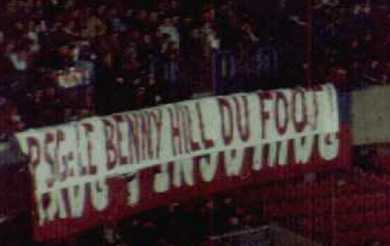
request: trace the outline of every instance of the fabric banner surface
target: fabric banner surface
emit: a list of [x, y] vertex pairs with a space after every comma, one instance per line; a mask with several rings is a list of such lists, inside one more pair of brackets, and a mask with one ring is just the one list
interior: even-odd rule
[[34, 235], [37, 240], [46, 240], [62, 238], [103, 223], [115, 221], [138, 212], [176, 201], [180, 201], [266, 180], [273, 177], [293, 175], [304, 171], [331, 168], [346, 164], [344, 141], [347, 137], [339, 123], [338, 103], [336, 90], [330, 84], [313, 89], [298, 88], [291, 90], [259, 91], [255, 93], [208, 98], [166, 105], [133, 112], [120, 113], [106, 117], [92, 118], [57, 126], [39, 129], [33, 129], [17, 134], [20, 147], [29, 158], [29, 167], [33, 178], [34, 200]]
[[383, 144], [390, 143], [390, 133], [389, 129], [390, 121], [390, 100], [388, 99], [390, 91], [390, 85], [383, 86], [373, 86], [364, 90], [354, 91], [352, 94], [352, 121], [353, 145]]

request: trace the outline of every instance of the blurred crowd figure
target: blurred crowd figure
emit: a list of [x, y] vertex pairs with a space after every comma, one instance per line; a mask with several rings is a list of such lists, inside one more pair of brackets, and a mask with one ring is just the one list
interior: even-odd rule
[[[62, 123], [94, 115], [103, 115], [121, 111], [138, 109], [187, 99], [204, 92], [218, 94], [252, 90], [333, 82], [341, 89], [349, 89], [374, 84], [386, 84], [389, 80], [390, 9], [388, 1], [334, 0], [290, 1], [286, 0], [272, 1], [267, 3], [251, 0], [236, 1], [226, 0], [217, 1], [163, 0], [134, 1], [116, 0], [5, 0], [0, 2], [0, 90], [1, 138], [23, 129]], [[312, 75], [309, 81], [305, 74], [309, 69]]]
[[313, 72], [321, 80], [328, 80], [345, 89], [359, 87], [363, 87], [374, 84], [385, 84], [389, 82], [390, 78], [390, 54], [389, 50], [390, 46], [390, 7], [388, 1], [357, 1], [322, 0], [316, 1], [313, 7], [313, 47], [312, 51], [313, 63]]

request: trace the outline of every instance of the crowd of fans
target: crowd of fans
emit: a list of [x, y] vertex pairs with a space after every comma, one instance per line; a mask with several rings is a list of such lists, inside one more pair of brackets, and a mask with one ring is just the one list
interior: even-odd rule
[[[231, 75], [230, 80], [245, 84], [250, 80], [252, 89], [332, 82], [342, 90], [375, 84], [387, 84], [390, 79], [390, 5], [387, 0], [360, 0], [266, 1], [221, 1], [168, 0], [150, 1], [100, 0], [1, 0], [0, 9], [0, 139], [27, 128], [56, 124], [89, 116], [142, 108], [191, 98], [194, 94], [207, 91], [215, 93], [216, 86], [225, 87], [218, 82], [218, 72]], [[220, 198], [185, 205], [176, 204], [140, 215], [124, 223], [98, 230], [75, 241], [74, 245], [192, 245], [198, 245], [209, 236], [262, 225], [261, 206], [250, 199], [242, 200], [224, 196]], [[246, 60], [255, 60], [258, 47], [270, 45], [278, 51], [272, 62], [279, 64], [278, 74], [273, 79], [279, 82], [270, 84], [269, 78], [255, 76], [259, 65], [249, 66]], [[215, 64], [222, 64], [223, 69], [214, 68]]]
[[313, 7], [313, 23], [312, 27], [313, 33], [313, 47], [312, 51], [313, 63], [313, 70], [316, 76], [321, 80], [326, 80], [331, 81], [344, 88], [358, 87], [376, 84], [384, 84], [389, 82], [390, 78], [390, 55], [389, 51], [390, 45], [390, 6], [388, 1], [348, 1], [331, 0], [327, 1], [316, 1]]
[[36, 127], [58, 123], [97, 113], [103, 114], [155, 105], [159, 103], [176, 101], [188, 98], [194, 93], [194, 88], [203, 86], [201, 82], [210, 81], [211, 58], [212, 50], [224, 47], [229, 48], [257, 40], [249, 17], [244, 17], [232, 0], [216, 8], [211, 5], [198, 6], [190, 3], [182, 3], [175, 0], [159, 1], [155, 3], [131, 4], [126, 1], [28, 0], [30, 1], [9, 0], [1, 2], [0, 47], [2, 53], [0, 64], [0, 78], [4, 101], [3, 107], [12, 112], [12, 117], [4, 117], [3, 121], [8, 133], [28, 127]]
[[[136, 109], [191, 98], [194, 94], [207, 91], [221, 93], [219, 89], [228, 86], [218, 81], [218, 72], [230, 74], [230, 80], [246, 85], [249, 80], [253, 89], [321, 83], [331, 81], [343, 88], [360, 85], [386, 83], [389, 79], [389, 47], [390, 9], [387, 1], [362, 1], [314, 0], [310, 7], [305, 0], [300, 2], [283, 0], [260, 4], [254, 1], [181, 1], [175, 0], [131, 2], [127, 1], [31, 0], [1, 0], [0, 23], [0, 81], [1, 135], [6, 136], [22, 129], [61, 123], [92, 115]], [[269, 82], [267, 76], [257, 77], [258, 72], [267, 65], [264, 56], [258, 56], [257, 49], [271, 43], [276, 52], [271, 59], [279, 68], [272, 71], [279, 83]], [[228, 52], [229, 56], [217, 56], [218, 52]], [[258, 61], [254, 66], [249, 66], [246, 61]], [[221, 69], [214, 67], [220, 63]], [[309, 71], [312, 76], [305, 76]]]

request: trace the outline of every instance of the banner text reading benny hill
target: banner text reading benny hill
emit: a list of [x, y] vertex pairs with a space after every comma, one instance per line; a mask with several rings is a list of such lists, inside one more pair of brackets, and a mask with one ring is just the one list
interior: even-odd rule
[[259, 92], [194, 100], [137, 111], [122, 113], [100, 118], [91, 118], [58, 126], [39, 129], [32, 129], [17, 135], [22, 150], [30, 159], [29, 167], [33, 177], [34, 199], [35, 236], [39, 241], [68, 235], [111, 220], [115, 220], [169, 202], [243, 185], [273, 175], [275, 170], [293, 172], [297, 169], [312, 168], [319, 164], [334, 165], [339, 157], [341, 145], [336, 89], [330, 85], [324, 85], [315, 89], [308, 90], [303, 88]]

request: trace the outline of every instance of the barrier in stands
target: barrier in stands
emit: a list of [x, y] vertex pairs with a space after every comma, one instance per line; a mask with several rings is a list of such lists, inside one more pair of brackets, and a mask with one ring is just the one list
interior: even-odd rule
[[213, 60], [212, 65], [213, 68], [212, 73], [215, 94], [224, 94], [236, 91], [253, 91], [251, 90], [270, 88], [276, 85], [281, 64], [280, 63], [280, 52], [275, 45], [267, 44], [257, 44], [246, 50], [241, 51], [227, 50], [220, 50], [214, 51], [212, 59]]
[[266, 246], [273, 245], [275, 240], [274, 237], [276, 236], [274, 232], [270, 226], [262, 226], [264, 227], [235, 232], [217, 236], [210, 237], [209, 241], [207, 245], [209, 246], [230, 245], [228, 246], [237, 245], [251, 245], [255, 243], [256, 246]]
[[303, 237], [285, 229], [279, 227], [276, 225], [272, 224], [256, 228], [250, 229], [229, 233], [223, 235], [210, 237], [209, 241], [207, 246], [221, 246], [219, 245], [228, 246], [242, 245], [265, 246], [291, 246], [295, 245], [316, 246], [321, 245], [319, 244], [304, 238]]
[[29, 166], [33, 178], [35, 239], [42, 240], [61, 238], [99, 224], [117, 220], [135, 213], [175, 201], [182, 201], [200, 195], [205, 195], [228, 189], [301, 173], [306, 171], [341, 168], [349, 163], [348, 133], [339, 124], [337, 93], [332, 85], [324, 85], [313, 90], [303, 89], [266, 91], [189, 101], [132, 112], [122, 113], [100, 118], [93, 118], [58, 126], [40, 129], [32, 129], [17, 135], [22, 150], [29, 158]]

